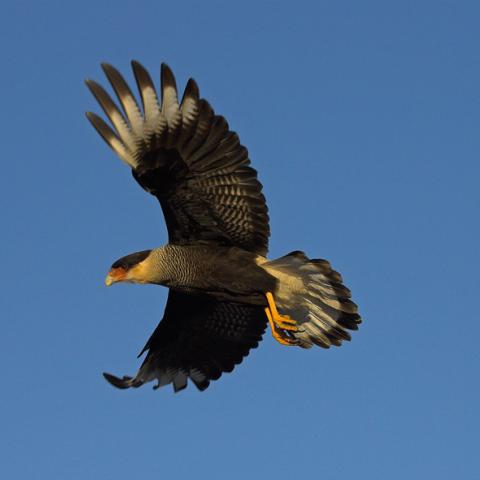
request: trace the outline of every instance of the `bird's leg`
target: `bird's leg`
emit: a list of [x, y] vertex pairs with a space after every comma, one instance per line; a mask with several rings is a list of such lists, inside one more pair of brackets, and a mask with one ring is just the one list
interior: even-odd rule
[[266, 296], [269, 306], [265, 308], [265, 312], [272, 330], [272, 336], [280, 343], [284, 345], [298, 345], [298, 341], [294, 338], [290, 332], [296, 332], [299, 330], [296, 321], [287, 316], [279, 315], [272, 293], [267, 291]]
[[266, 296], [268, 303], [270, 312], [272, 317], [272, 321], [276, 324], [276, 326], [284, 330], [294, 331], [298, 331], [297, 322], [288, 316], [284, 316], [280, 315], [277, 309], [273, 296], [271, 292], [267, 292]]

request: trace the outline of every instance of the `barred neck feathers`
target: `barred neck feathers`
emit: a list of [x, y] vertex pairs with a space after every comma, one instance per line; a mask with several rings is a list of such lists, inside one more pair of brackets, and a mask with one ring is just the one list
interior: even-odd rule
[[196, 259], [194, 253], [191, 248], [174, 245], [167, 245], [154, 249], [149, 257], [149, 265], [148, 269], [151, 283], [155, 283], [171, 287], [180, 286], [188, 286], [195, 282], [196, 277], [198, 277], [198, 272]]

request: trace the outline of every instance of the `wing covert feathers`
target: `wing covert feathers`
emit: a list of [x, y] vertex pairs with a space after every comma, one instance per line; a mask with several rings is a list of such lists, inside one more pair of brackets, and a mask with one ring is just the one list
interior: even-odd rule
[[102, 108], [111, 126], [94, 113], [88, 112], [86, 116], [104, 140], [120, 158], [132, 168], [134, 177], [143, 188], [158, 198], [165, 215], [171, 243], [214, 242], [224, 245], [235, 245], [262, 255], [267, 253], [269, 232], [267, 207], [256, 171], [250, 167], [247, 149], [241, 145], [238, 136], [230, 130], [227, 122], [222, 116], [216, 115], [207, 101], [200, 98], [198, 86], [193, 79], [188, 80], [180, 104], [175, 78], [170, 68], [165, 64], [161, 65], [160, 97], [148, 72], [138, 61], [132, 61], [132, 68], [138, 89], [141, 107], [121, 74], [111, 65], [103, 63], [102, 68], [118, 100], [121, 110], [115, 103], [105, 89], [93, 80], [87, 80], [86, 84]]

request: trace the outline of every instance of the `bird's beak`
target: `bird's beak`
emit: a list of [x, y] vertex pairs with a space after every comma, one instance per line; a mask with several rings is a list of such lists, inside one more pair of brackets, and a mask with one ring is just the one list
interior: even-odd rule
[[126, 277], [126, 273], [125, 269], [121, 268], [112, 268], [107, 275], [106, 279], [105, 280], [105, 284], [107, 287], [115, 283], [123, 281]]

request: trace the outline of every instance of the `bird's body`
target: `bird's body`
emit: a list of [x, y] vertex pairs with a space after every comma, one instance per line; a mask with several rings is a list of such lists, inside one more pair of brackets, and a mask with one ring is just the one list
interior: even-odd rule
[[133, 176], [140, 186], [157, 198], [165, 215], [170, 242], [162, 247], [140, 251], [117, 260], [112, 266], [106, 280], [107, 285], [117, 282], [151, 283], [169, 287], [169, 295], [163, 319], [142, 350], [148, 354], [136, 376], [119, 378], [106, 374], [107, 381], [120, 388], [137, 387], [156, 378], [158, 387], [172, 382], [175, 391], [185, 388], [189, 378], [201, 391], [225, 372], [230, 372], [260, 341], [268, 321], [275, 339], [283, 344], [310, 348], [313, 344], [328, 348], [351, 338], [347, 330], [356, 330], [361, 320], [340, 275], [324, 260], [311, 260], [302, 252], [296, 251], [275, 260], [267, 260], [269, 229], [267, 207], [256, 171], [251, 167], [247, 152], [224, 118], [215, 114], [206, 100], [200, 98], [197, 84], [191, 78], [179, 103], [174, 75], [166, 65], [161, 66], [161, 103], [149, 74], [138, 62], [131, 62], [142, 101], [142, 110], [123, 77], [110, 64], [102, 66], [123, 108], [123, 114], [107, 92], [98, 84], [89, 80], [87, 84], [108, 117], [113, 129], [94, 113], [87, 113], [89, 120], [117, 155], [132, 168]]
[[148, 268], [143, 268], [141, 261], [137, 266], [143, 273], [137, 272], [135, 279], [136, 283], [149, 283], [161, 285], [177, 291], [194, 295], [210, 295], [220, 299], [235, 301], [242, 303], [267, 306], [264, 292], [276, 290], [277, 279], [260, 266], [266, 259], [242, 249], [235, 247], [228, 247], [205, 245], [172, 245], [168, 244], [151, 250], [148, 259]]

